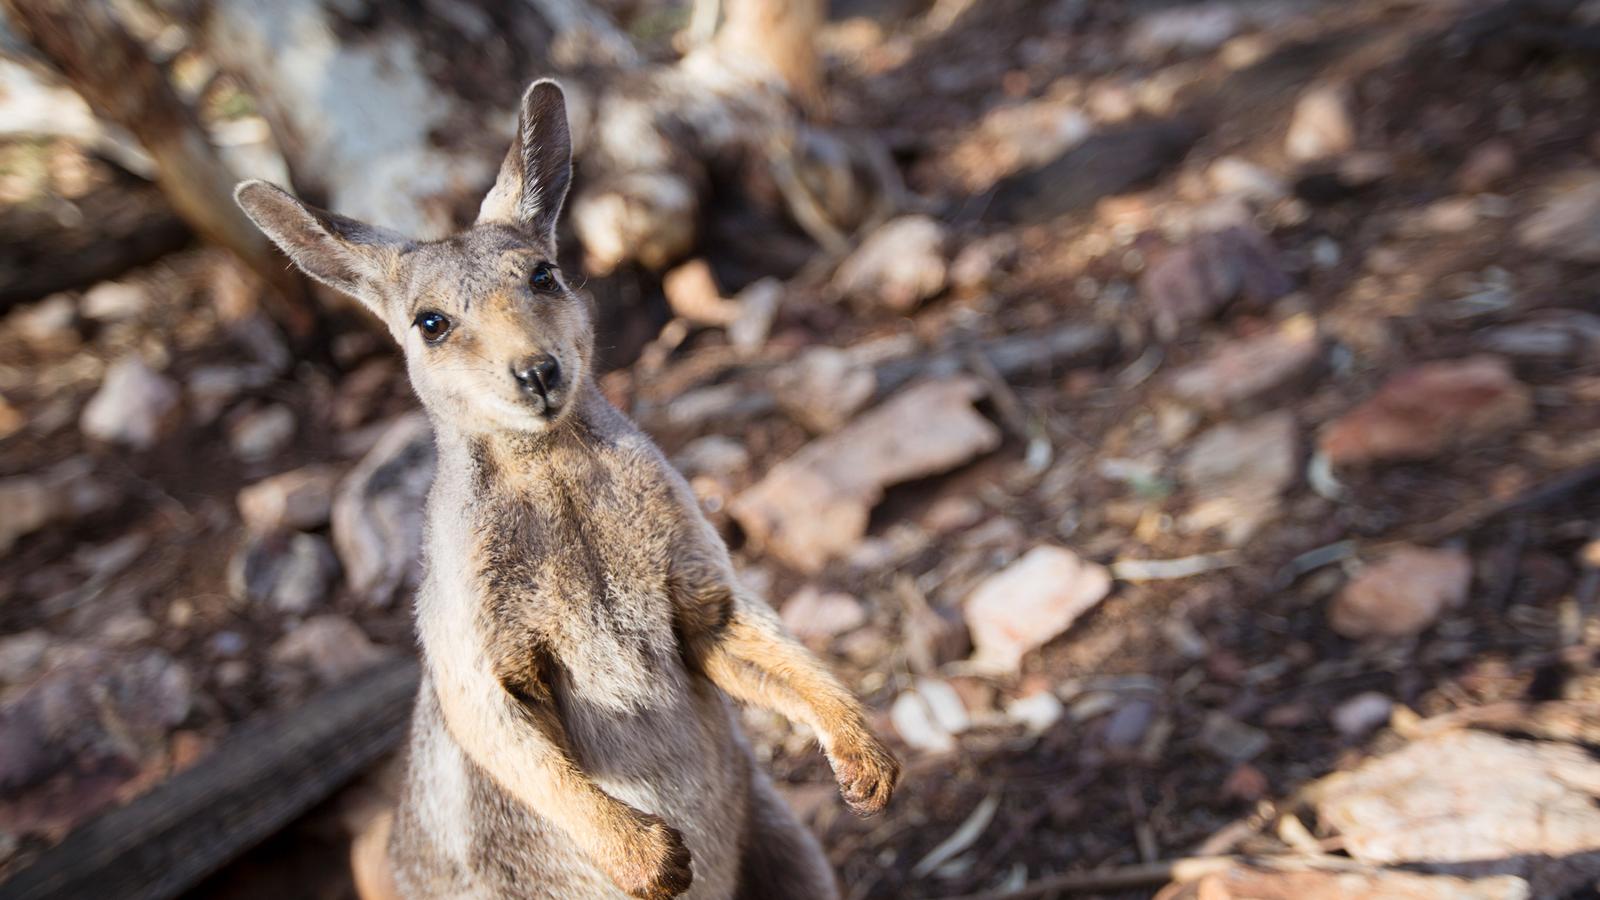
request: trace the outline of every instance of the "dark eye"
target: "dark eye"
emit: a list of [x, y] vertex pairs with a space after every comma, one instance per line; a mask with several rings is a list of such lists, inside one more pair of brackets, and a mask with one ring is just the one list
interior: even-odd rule
[[536, 291], [549, 293], [559, 290], [559, 283], [549, 265], [542, 264], [535, 267], [531, 272], [529, 280], [531, 287]]
[[426, 311], [419, 314], [415, 320], [415, 324], [422, 332], [426, 341], [430, 343], [436, 343], [444, 338], [449, 332], [452, 326], [450, 320], [442, 314], [435, 311]]

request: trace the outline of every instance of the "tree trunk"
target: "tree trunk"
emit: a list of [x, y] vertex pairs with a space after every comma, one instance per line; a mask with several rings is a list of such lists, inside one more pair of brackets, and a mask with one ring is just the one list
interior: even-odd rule
[[63, 75], [99, 116], [130, 131], [152, 157], [158, 181], [175, 210], [201, 235], [231, 249], [279, 293], [286, 305], [279, 311], [282, 322], [296, 337], [307, 334], [315, 321], [298, 278], [286, 270], [264, 236], [250, 224], [231, 199], [235, 178], [220, 161], [191, 110], [179, 99], [162, 68], [154, 63], [101, 0], [0, 0], [18, 32]]

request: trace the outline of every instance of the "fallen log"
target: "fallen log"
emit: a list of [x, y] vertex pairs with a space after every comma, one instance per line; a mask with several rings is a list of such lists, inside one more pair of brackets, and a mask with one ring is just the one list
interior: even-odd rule
[[419, 674], [417, 661], [407, 658], [383, 663], [293, 710], [256, 719], [235, 731], [205, 759], [126, 805], [84, 824], [0, 886], [0, 900], [160, 900], [178, 895], [305, 812], [398, 745], [405, 733]]

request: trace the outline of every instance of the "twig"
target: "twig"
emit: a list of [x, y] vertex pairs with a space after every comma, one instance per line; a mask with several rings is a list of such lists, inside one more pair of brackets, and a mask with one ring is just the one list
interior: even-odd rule
[[1111, 565], [1111, 573], [1116, 579], [1132, 582], [1179, 579], [1234, 566], [1238, 563], [1236, 555], [1230, 551], [1212, 554], [1202, 554], [1172, 559], [1150, 560], [1118, 560]]
[[1511, 499], [1477, 504], [1429, 524], [1412, 529], [1404, 534], [1399, 541], [1423, 544], [1432, 544], [1462, 532], [1474, 529], [1497, 517], [1513, 512], [1533, 512], [1544, 508], [1600, 480], [1600, 461], [1569, 471], [1539, 483]]
[[1058, 894], [1107, 892], [1159, 886], [1170, 882], [1187, 883], [1240, 866], [1249, 866], [1289, 871], [1319, 869], [1350, 871], [1367, 869], [1362, 864], [1337, 857], [1300, 854], [1264, 857], [1237, 856], [1191, 857], [1145, 863], [1087, 872], [1068, 873], [1037, 880], [1015, 890], [988, 892], [943, 898], [943, 900], [1021, 900]]

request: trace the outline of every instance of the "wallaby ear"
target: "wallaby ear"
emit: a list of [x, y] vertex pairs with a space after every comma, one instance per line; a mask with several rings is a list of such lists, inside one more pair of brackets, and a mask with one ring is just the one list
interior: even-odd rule
[[518, 133], [504, 160], [495, 185], [483, 201], [478, 218], [479, 223], [498, 222], [517, 226], [553, 243], [557, 221], [570, 185], [572, 149], [563, 90], [554, 80], [541, 79], [531, 84], [524, 94], [520, 105]]
[[264, 181], [252, 180], [239, 183], [234, 197], [247, 216], [308, 275], [358, 299], [382, 318], [382, 283], [396, 256], [410, 242], [396, 234], [304, 203], [277, 186]]

